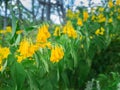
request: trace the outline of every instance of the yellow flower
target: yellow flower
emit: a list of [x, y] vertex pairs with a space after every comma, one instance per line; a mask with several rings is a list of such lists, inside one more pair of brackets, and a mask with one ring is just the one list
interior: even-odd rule
[[0, 66], [0, 71], [2, 71], [3, 67], [4, 66]]
[[101, 29], [99, 30], [101, 30], [99, 34], [102, 35], [103, 35], [105, 30], [104, 29], [102, 26]]
[[108, 23], [112, 23], [113, 22], [112, 18], [109, 18], [108, 21]]
[[120, 15], [119, 16], [118, 14], [117, 19], [120, 20]]
[[0, 57], [1, 55], [3, 59], [7, 58], [10, 53], [10, 52], [9, 48], [5, 47], [4, 48], [0, 46]]
[[112, 0], [109, 0], [108, 5], [109, 8], [112, 8], [113, 7], [113, 3]]
[[55, 29], [54, 34], [52, 35], [56, 36], [60, 36], [60, 27], [57, 26]]
[[27, 57], [29, 48], [30, 46], [30, 42], [29, 44], [28, 40], [25, 39], [21, 41], [20, 44], [18, 52], [20, 52], [20, 54], [26, 57]]
[[7, 30], [0, 30], [0, 32], [1, 34], [10, 33], [12, 32], [12, 30], [11, 26], [7, 26], [6, 29]]
[[104, 10], [103, 6], [102, 8], [101, 6], [99, 9], [100, 12], [103, 12]]
[[68, 9], [66, 15], [68, 18], [73, 18], [74, 14], [71, 9]]
[[119, 14], [120, 12], [120, 8], [119, 7], [117, 11], [118, 11]]
[[54, 63], [57, 62], [58, 62], [63, 58], [64, 54], [63, 48], [58, 46], [55, 46], [55, 48], [52, 48], [51, 53], [50, 61]]
[[105, 16], [101, 13], [100, 13], [97, 18], [99, 19]]
[[0, 34], [5, 34], [6, 32], [6, 30], [0, 30]]
[[92, 16], [91, 20], [94, 21], [96, 17], [97, 16], [93, 15]]
[[[39, 28], [38, 33], [36, 39], [36, 45], [35, 45], [37, 49], [42, 48], [48, 47], [48, 44], [49, 42], [47, 40], [51, 35], [49, 31], [48, 30], [48, 26], [44, 24], [44, 25]], [[51, 44], [49, 44], [49, 45], [50, 45]]]
[[96, 35], [99, 35], [100, 29], [97, 29], [95, 32]]
[[116, 0], [116, 5], [120, 5], [120, 0]]
[[106, 21], [106, 19], [104, 15], [103, 14], [99, 14], [97, 17], [98, 22], [101, 23]]
[[9, 48], [5, 47], [4, 47], [2, 51], [3, 57], [3, 58], [7, 58], [10, 53], [10, 52]]
[[104, 29], [102, 26], [101, 28], [96, 30], [95, 33], [97, 35], [103, 35], [105, 30]]
[[12, 27], [11, 26], [7, 26], [6, 28], [6, 32], [10, 32], [11, 34], [12, 30]]
[[87, 21], [87, 20], [89, 16], [87, 11], [83, 11], [83, 21]]
[[23, 30], [19, 30], [15, 33], [18, 34], [24, 33], [23, 32]]
[[81, 18], [78, 18], [77, 23], [77, 25], [82, 26], [83, 26], [83, 22], [82, 22]]
[[2, 56], [0, 56], [0, 65], [1, 65], [3, 60]]
[[100, 21], [97, 22], [101, 23], [106, 21], [106, 18], [104, 17], [98, 20]]
[[51, 42], [47, 42], [45, 46], [49, 48], [50, 50], [52, 47]]
[[16, 61], [20, 62], [24, 59], [30, 57], [32, 57], [36, 50], [37, 49], [36, 46], [31, 43], [26, 39], [23, 39], [20, 43], [20, 45], [18, 51], [20, 54], [21, 55], [17, 56], [18, 60]]
[[49, 31], [48, 30], [48, 26], [46, 25], [44, 25], [40, 27], [37, 35], [36, 42], [40, 43], [44, 43], [48, 41], [47, 40], [51, 35]]
[[78, 38], [77, 37], [77, 32], [76, 31], [72, 25], [70, 21], [66, 22], [68, 23], [63, 27], [63, 33], [68, 35], [68, 37]]
[[69, 37], [77, 38], [77, 34], [73, 27], [70, 27], [68, 31], [69, 32], [67, 32]]
[[21, 62], [24, 58], [21, 56], [17, 56], [17, 62], [20, 63], [21, 63]]
[[5, 47], [1, 47], [0, 45], [0, 65], [1, 65], [3, 60], [7, 58], [10, 53], [10, 52], [9, 48]]

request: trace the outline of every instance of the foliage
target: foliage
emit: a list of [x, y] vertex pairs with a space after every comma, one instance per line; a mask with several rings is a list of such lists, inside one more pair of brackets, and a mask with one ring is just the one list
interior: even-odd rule
[[108, 74], [99, 74], [99, 75], [95, 81], [95, 79], [91, 79], [93, 80], [87, 82], [85, 90], [119, 90], [120, 88], [120, 74], [117, 72], [111, 72]]
[[[116, 70], [115, 66], [117, 62], [119, 67], [119, 49], [117, 52], [119, 45], [120, 36], [119, 38], [120, 30], [119, 32], [120, 16], [120, 2], [114, 3], [110, 1], [106, 7], [97, 7], [97, 9], [90, 12], [86, 10], [81, 10], [74, 12], [69, 9], [67, 13], [66, 24], [64, 25], [58, 25], [50, 24], [45, 22], [39, 25], [32, 26], [32, 25], [27, 26], [18, 24], [20, 23], [14, 15], [12, 15], [12, 27], [8, 26], [5, 30], [0, 30], [0, 37], [1, 43], [0, 41], [1, 48], [0, 46], [1, 52], [5, 47], [9, 49], [10, 53], [8, 53], [7, 57], [0, 59], [0, 67], [2, 67], [0, 70], [0, 88], [6, 90], [10, 89], [11, 90], [38, 90], [40, 89], [45, 90], [49, 89], [50, 90], [69, 90], [84, 89], [86, 81], [94, 77], [97, 79], [90, 83], [97, 83], [96, 89], [102, 88], [100, 89], [104, 90], [108, 90], [110, 89], [114, 90], [114, 87], [110, 87], [115, 85], [119, 83], [119, 74], [112, 73], [112, 78], [108, 75], [100, 73], [111, 72], [112, 67]], [[112, 55], [115, 49], [115, 53], [118, 57]], [[0, 53], [0, 57], [5, 56]], [[110, 54], [112, 58], [108, 58]], [[97, 81], [101, 82], [98, 84]], [[116, 62], [113, 61], [114, 58]], [[113, 66], [111, 66], [111, 62], [112, 64]], [[86, 86], [89, 87], [90, 85]]]

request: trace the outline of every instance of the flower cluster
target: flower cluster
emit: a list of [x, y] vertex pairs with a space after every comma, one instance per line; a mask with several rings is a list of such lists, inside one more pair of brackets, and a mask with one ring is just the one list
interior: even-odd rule
[[97, 35], [103, 35], [105, 31], [103, 27], [100, 28], [95, 31], [96, 36]]
[[116, 0], [116, 5], [120, 5], [120, 0]]
[[100, 12], [97, 16], [95, 15], [92, 16], [91, 20], [94, 20], [92, 21], [97, 22], [102, 23], [106, 21], [106, 18], [102, 12]]
[[54, 63], [57, 62], [58, 62], [63, 58], [64, 54], [63, 48], [59, 46], [54, 46], [56, 47], [52, 48], [51, 53], [50, 61]]
[[78, 18], [80, 13], [78, 10], [78, 12], [74, 12], [70, 9], [69, 8], [66, 14], [66, 15], [69, 19]]
[[48, 26], [46, 25], [44, 25], [40, 27], [38, 31], [37, 38], [36, 36], [36, 41], [33, 45], [32, 41], [31, 41], [27, 39], [23, 39], [20, 43], [20, 45], [18, 51], [19, 55], [17, 55], [18, 60], [17, 60], [19, 63], [23, 60], [27, 58], [29, 58], [33, 56], [35, 52], [36, 51], [40, 49], [38, 48], [45, 48], [46, 47], [51, 48], [51, 43], [46, 40], [51, 36], [51, 35], [48, 30]]
[[77, 38], [77, 33], [73, 26], [72, 25], [72, 24], [69, 20], [67, 23], [63, 28], [63, 33], [68, 35], [68, 36], [73, 38]]
[[12, 32], [12, 27], [11, 26], [7, 26], [5, 30], [0, 30], [0, 32], [1, 34], [10, 33]]
[[47, 41], [47, 40], [51, 35], [49, 31], [48, 30], [48, 25], [44, 25], [40, 27], [38, 31], [37, 37], [36, 38], [36, 42], [37, 46], [42, 47], [42, 48], [46, 47], [46, 44], [47, 46], [50, 42]]
[[7, 58], [10, 53], [10, 52], [9, 48], [5, 47], [1, 47], [0, 45], [0, 72], [2, 70], [2, 66], [3, 60]]
[[44, 25], [40, 27], [37, 35], [36, 42], [41, 42], [42, 43], [47, 42], [47, 40], [51, 35], [48, 30], [48, 26], [46, 25]]
[[60, 36], [61, 34], [60, 28], [61, 27], [57, 26], [55, 28], [54, 34], [52, 35], [56, 36]]
[[112, 0], [109, 0], [108, 5], [109, 8], [112, 8], [113, 7], [113, 3]]
[[83, 21], [87, 21], [87, 20], [89, 17], [88, 13], [89, 12], [85, 11], [83, 13]]
[[19, 63], [26, 58], [31, 57], [32, 57], [36, 50], [37, 50], [37, 46], [32, 44], [33, 43], [30, 43], [27, 39], [23, 39], [20, 43], [20, 45], [18, 51], [18, 52], [21, 54], [17, 56], [18, 60], [17, 60]]
[[83, 23], [81, 18], [78, 18], [77, 23], [78, 26], [83, 26]]
[[[119, 4], [120, 6], [120, 0], [116, 0], [116, 2], [113, 2], [113, 0], [109, 0], [109, 2], [107, 4], [107, 9], [103, 7], [99, 7], [92, 12], [92, 11], [89, 13], [85, 10], [82, 11], [82, 14], [80, 11], [74, 12], [72, 10], [68, 9], [66, 16], [67, 16], [67, 19], [71, 20], [67, 22], [64, 26], [56, 26], [54, 31], [53, 36], [57, 36], [66, 35], [70, 38], [72, 38], [76, 39], [80, 38], [82, 44], [82, 41], [84, 41], [85, 37], [84, 35], [88, 36], [88, 38], [93, 39], [97, 36], [106, 34], [105, 31], [106, 30], [102, 27], [107, 27], [104, 25], [114, 25], [114, 20], [120, 20], [120, 9]], [[35, 38], [34, 44], [32, 41], [31, 41], [27, 39], [23, 39], [20, 43], [19, 47], [17, 51], [18, 51], [18, 55], [17, 56], [18, 60], [16, 61], [20, 62], [25, 59], [33, 56], [36, 51], [40, 49], [45, 49], [47, 46], [50, 49], [52, 49], [51, 54], [50, 61], [55, 62], [57, 62], [63, 58], [64, 54], [62, 47], [56, 46], [53, 49], [51, 43], [49, 40], [53, 40], [54, 42], [53, 38], [49, 39], [51, 36], [50, 32], [49, 31], [49, 26], [46, 24], [44, 24], [38, 28], [38, 32]], [[86, 30], [84, 34], [84, 30], [90, 27], [92, 27], [92, 25], [90, 26], [86, 24], [90, 24], [91, 22], [96, 24], [96, 26], [101, 27], [96, 30], [92, 31], [87, 35], [87, 34]], [[0, 33], [3, 34], [7, 32], [12, 32], [12, 27], [8, 26], [7, 25], [6, 30], [0, 30]], [[19, 34], [20, 34], [24, 31], [22, 30], [18, 30], [14, 33]], [[2, 62], [3, 57], [1, 53], [0, 56], [0, 65]], [[94, 32], [95, 36], [94, 36], [92, 32]], [[89, 20], [88, 22], [86, 21]], [[2, 50], [1, 47], [0, 49]]]
[[108, 23], [112, 23], [113, 21], [112, 17], [111, 19], [110, 17], [108, 20]]

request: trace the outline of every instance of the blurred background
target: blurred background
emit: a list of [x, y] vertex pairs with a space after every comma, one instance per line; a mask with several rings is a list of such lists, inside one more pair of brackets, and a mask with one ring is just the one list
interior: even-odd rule
[[65, 19], [65, 15], [67, 10], [70, 9], [74, 11], [78, 9], [76, 8], [86, 8], [90, 11], [93, 7], [95, 8], [97, 6], [101, 6], [105, 5], [106, 2], [108, 2], [108, 0], [96, 0], [98, 1], [94, 0], [0, 0], [0, 22], [5, 22], [0, 24], [0, 28], [4, 28], [9, 25], [11, 25], [11, 23], [12, 15], [16, 16], [20, 21], [20, 22], [29, 23], [27, 22], [32, 23], [34, 22], [36, 24], [41, 22], [42, 21], [49, 21], [54, 23], [59, 24], [63, 23]]

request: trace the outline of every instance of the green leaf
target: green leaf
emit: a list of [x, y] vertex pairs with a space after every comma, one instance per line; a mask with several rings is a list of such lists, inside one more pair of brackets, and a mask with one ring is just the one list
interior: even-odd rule
[[21, 37], [16, 34], [16, 31], [20, 29], [19, 24], [19, 22], [16, 17], [13, 10], [12, 6], [11, 5], [10, 11], [12, 15], [12, 34], [10, 42], [11, 44], [16, 43], [17, 44], [19, 42], [20, 38]]
[[25, 31], [31, 31], [38, 28], [37, 24], [36, 26], [33, 26], [25, 28]]
[[3, 68], [1, 72], [2, 74], [5, 69], [7, 65], [7, 60], [6, 60], [3, 66]]
[[37, 68], [38, 68], [40, 64], [39, 59], [39, 54], [38, 56], [36, 52], [34, 55], [35, 57]]
[[46, 82], [46, 86], [45, 84], [43, 88], [41, 89], [43, 90], [53, 90], [53, 88], [51, 82], [47, 81], [49, 82]]
[[69, 80], [67, 76], [67, 73], [65, 72], [64, 71], [61, 75], [62, 78], [64, 82], [63, 86], [64, 84], [67, 88], [69, 85]]
[[70, 44], [70, 52], [72, 57], [74, 61], [74, 67], [77, 67], [77, 54], [75, 50], [74, 45]]
[[59, 67], [58, 69], [57, 67], [57, 81], [59, 81], [60, 77]]
[[15, 45], [18, 45], [19, 44], [21, 39], [21, 35], [19, 33], [19, 36], [18, 34], [15, 42]]
[[10, 11], [12, 15], [12, 37], [10, 38], [13, 38], [16, 31], [17, 23], [16, 25], [17, 21], [17, 20], [13, 10], [13, 7], [11, 5]]
[[45, 67], [45, 69], [48, 73], [49, 71], [49, 67], [47, 62], [41, 55], [41, 60], [43, 63]]
[[27, 71], [27, 74], [29, 81], [28, 81], [30, 86], [30, 90], [39, 90], [37, 86], [37, 83], [35, 79], [37, 78], [33, 77], [33, 73], [31, 73]]
[[[43, 64], [45, 68], [46, 72], [49, 72], [49, 68], [47, 60], [43, 57], [45, 56], [39, 52], [37, 52], [38, 58], [40, 58], [40, 59]], [[38, 62], [38, 61], [37, 60], [37, 62]]]
[[16, 85], [17, 86], [15, 86], [17, 90], [21, 90], [22, 89], [22, 85], [23, 85], [25, 80], [26, 74], [22, 65], [18, 63], [14, 63], [12, 67], [11, 68], [11, 75]]

